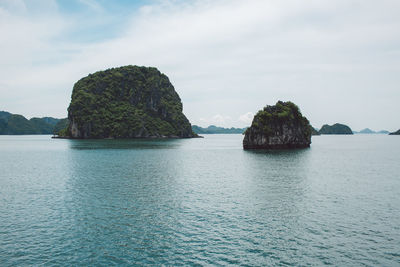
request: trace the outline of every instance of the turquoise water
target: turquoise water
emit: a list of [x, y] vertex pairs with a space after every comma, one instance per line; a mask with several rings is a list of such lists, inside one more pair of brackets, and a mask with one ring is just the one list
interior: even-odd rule
[[281, 265], [390, 266], [400, 266], [400, 138], [396, 136], [377, 135], [325, 136], [314, 137], [310, 149], [292, 151], [256, 152], [241, 150], [242, 135], [206, 135], [204, 139], [193, 139], [153, 141], [105, 140], [92, 141], [66, 140], [54, 140], [47, 136], [0, 136], [0, 266], [105, 265], [241, 265], [256, 266]]

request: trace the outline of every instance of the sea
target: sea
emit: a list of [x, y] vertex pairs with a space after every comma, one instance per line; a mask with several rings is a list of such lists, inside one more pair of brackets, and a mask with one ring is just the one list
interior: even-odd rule
[[307, 149], [268, 151], [248, 151], [242, 149], [243, 135], [204, 135], [205, 138], [161, 140], [76, 140], [54, 139], [47, 135], [29, 136], [0, 136], [0, 266], [250, 266], [400, 266], [400, 136], [379, 135], [313, 136], [311, 147]]

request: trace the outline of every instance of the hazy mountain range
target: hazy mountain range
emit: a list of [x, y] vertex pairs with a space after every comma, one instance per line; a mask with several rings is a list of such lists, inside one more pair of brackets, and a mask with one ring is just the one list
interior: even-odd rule
[[68, 120], [66, 119], [59, 119], [50, 117], [36, 118], [26, 119], [23, 115], [14, 114], [4, 111], [0, 111], [0, 134], [5, 135], [12, 135], [35, 134], [52, 134], [59, 131], [67, 126]]
[[196, 125], [192, 125], [192, 130], [197, 134], [242, 134], [248, 128], [228, 128], [218, 127], [213, 125], [209, 126], [206, 128], [201, 127]]
[[353, 131], [354, 134], [389, 134], [390, 132], [386, 130], [375, 131], [368, 128], [366, 128], [362, 130], [357, 132], [358, 131]]

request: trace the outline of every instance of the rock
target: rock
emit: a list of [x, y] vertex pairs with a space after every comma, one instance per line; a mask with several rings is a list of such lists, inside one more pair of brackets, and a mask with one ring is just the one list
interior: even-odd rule
[[182, 112], [182, 101], [167, 77], [155, 68], [149, 67], [126, 66], [97, 72], [81, 79], [74, 85], [70, 104], [68, 111], [69, 126], [67, 136], [74, 138], [148, 138], [177, 137], [182, 138], [197, 137], [192, 131], [191, 124]]
[[398, 131], [390, 133], [389, 135], [400, 135], [400, 128]]
[[350, 127], [349, 127], [346, 125], [337, 123], [331, 126], [329, 125], [323, 125], [319, 132], [321, 134], [339, 134], [352, 135], [353, 133]]
[[261, 110], [254, 116], [251, 127], [246, 130], [243, 142], [243, 149], [281, 149], [304, 148], [309, 147], [311, 143], [311, 126], [309, 122], [301, 113], [298, 107], [291, 102], [285, 102], [279, 101], [273, 106], [267, 106], [262, 110]]

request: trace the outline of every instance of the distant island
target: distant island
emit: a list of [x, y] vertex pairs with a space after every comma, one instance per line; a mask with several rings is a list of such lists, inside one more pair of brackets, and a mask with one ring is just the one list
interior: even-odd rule
[[263, 107], [254, 117], [251, 126], [246, 130], [244, 139], [243, 140], [243, 149], [282, 149], [305, 148], [310, 146], [311, 140], [312, 128], [307, 118], [302, 115], [297, 105], [291, 102], [286, 102], [278, 101], [276, 105]]
[[243, 134], [247, 128], [228, 128], [218, 127], [213, 125], [209, 126], [206, 128], [201, 127], [196, 125], [192, 125], [192, 129], [194, 133], [199, 134]]
[[182, 112], [183, 106], [179, 96], [167, 77], [154, 67], [142, 67], [129, 65], [97, 72], [81, 79], [74, 85], [70, 104], [68, 110], [69, 125], [65, 132], [64, 137], [75, 138], [160, 138], [164, 137], [177, 138], [188, 138], [197, 136], [192, 130], [190, 122]]
[[374, 134], [375, 132], [368, 128], [366, 128], [362, 130], [358, 133], [363, 134]]
[[354, 134], [389, 134], [389, 131], [384, 130], [378, 131], [374, 131], [368, 128], [366, 128], [358, 132], [357, 131], [353, 131]]
[[395, 132], [390, 133], [390, 135], [400, 135], [400, 129]]
[[319, 133], [323, 135], [328, 134], [348, 135], [352, 135], [353, 133], [350, 127], [346, 125], [337, 123], [333, 125], [326, 125], [328, 124], [323, 125], [321, 129], [320, 128]]
[[13, 114], [9, 112], [4, 111], [0, 111], [0, 135], [22, 135], [45, 134], [54, 134], [65, 128], [67, 126], [68, 120], [66, 119], [59, 119], [50, 117], [34, 118], [28, 119], [21, 115], [17, 114]]

